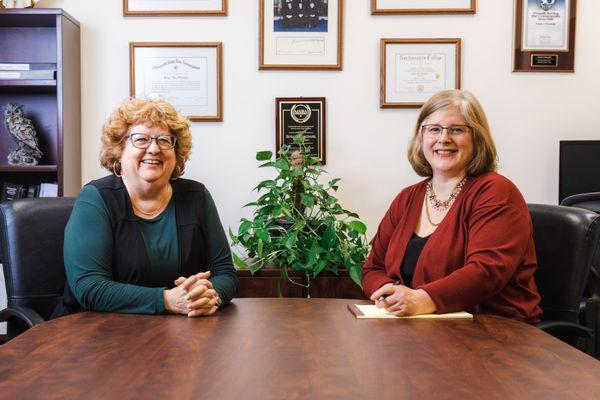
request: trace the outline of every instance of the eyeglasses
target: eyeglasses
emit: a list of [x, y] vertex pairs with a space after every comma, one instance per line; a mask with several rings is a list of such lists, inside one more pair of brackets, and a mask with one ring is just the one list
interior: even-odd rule
[[451, 125], [447, 127], [442, 126], [437, 124], [427, 124], [421, 126], [422, 132], [427, 135], [434, 138], [440, 137], [444, 129], [448, 131], [448, 135], [456, 137], [462, 136], [469, 132], [472, 128], [466, 125]]
[[163, 150], [167, 150], [175, 147], [177, 140], [176, 136], [167, 135], [163, 135], [156, 137], [152, 137], [146, 134], [140, 133], [132, 133], [132, 134], [125, 136], [124, 139], [128, 138], [131, 142], [134, 147], [141, 149], [146, 149], [150, 147], [152, 141], [155, 141], [159, 148]]

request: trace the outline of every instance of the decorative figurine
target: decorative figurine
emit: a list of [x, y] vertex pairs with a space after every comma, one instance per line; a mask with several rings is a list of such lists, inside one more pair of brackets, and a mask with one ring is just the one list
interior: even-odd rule
[[35, 4], [39, 2], [39, 0], [0, 0], [0, 8], [32, 8], [36, 5]]
[[9, 133], [17, 143], [20, 148], [11, 150], [7, 157], [9, 165], [13, 165], [30, 166], [37, 165], [42, 156], [42, 153], [39, 148], [37, 134], [31, 120], [27, 118], [23, 115], [23, 105], [19, 105], [12, 103], [8, 103], [4, 109], [4, 114], [5, 124]]

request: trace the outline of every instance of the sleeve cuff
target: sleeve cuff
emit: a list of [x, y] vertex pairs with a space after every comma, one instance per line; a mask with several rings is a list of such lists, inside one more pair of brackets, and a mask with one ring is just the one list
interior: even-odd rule
[[166, 314], [168, 313], [165, 307], [164, 300], [164, 290], [166, 290], [166, 288], [156, 288], [155, 294], [156, 314]]

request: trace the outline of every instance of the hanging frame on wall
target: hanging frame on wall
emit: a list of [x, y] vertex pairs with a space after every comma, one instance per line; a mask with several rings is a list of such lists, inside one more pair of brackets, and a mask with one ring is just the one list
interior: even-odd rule
[[305, 1], [273, 0], [258, 0], [260, 9], [259, 30], [259, 69], [329, 70], [342, 70], [343, 19], [343, 0], [309, 0]]
[[577, 0], [515, 0], [515, 21], [514, 50], [513, 59], [514, 63], [513, 72], [574, 72], [575, 46], [575, 32]]
[[123, 16], [204, 16], [227, 15], [227, 0], [123, 0]]
[[310, 149], [310, 155], [320, 158], [322, 165], [326, 164], [326, 97], [288, 97], [286, 98], [276, 98], [276, 153], [278, 153], [282, 145], [292, 145], [294, 136], [302, 133], [306, 141], [305, 143]]
[[371, 13], [375, 15], [378, 14], [474, 14], [476, 11], [476, 0], [371, 0]]
[[221, 42], [206, 43], [130, 42], [130, 93], [132, 97], [141, 98], [159, 97], [171, 103], [183, 114], [193, 121], [223, 121], [222, 104], [222, 46]]
[[435, 93], [441, 90], [460, 89], [461, 71], [461, 38], [425, 39], [415, 39], [383, 38], [380, 43], [380, 73], [381, 77], [380, 96], [380, 107], [419, 107]]

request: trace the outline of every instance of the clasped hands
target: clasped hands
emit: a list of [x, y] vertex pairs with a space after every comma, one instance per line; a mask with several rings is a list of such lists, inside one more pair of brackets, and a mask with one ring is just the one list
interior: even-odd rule
[[436, 312], [436, 305], [426, 291], [422, 289], [412, 289], [402, 285], [396, 285], [389, 283], [382, 286], [371, 295], [370, 299], [375, 302], [376, 307], [381, 308], [385, 308], [388, 313], [397, 316], [404, 316], [426, 314], [430, 314]]
[[214, 314], [218, 307], [217, 303], [219, 298], [217, 293], [213, 288], [212, 284], [208, 279], [210, 276], [210, 271], [195, 274], [187, 278], [180, 277], [174, 281], [175, 287], [171, 289], [165, 290], [163, 295], [165, 307], [168, 312], [176, 314], [183, 314], [189, 317], [206, 316]]

